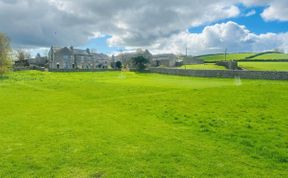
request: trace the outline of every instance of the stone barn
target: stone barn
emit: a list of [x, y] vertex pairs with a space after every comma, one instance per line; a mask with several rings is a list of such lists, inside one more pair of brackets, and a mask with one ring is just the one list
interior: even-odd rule
[[173, 54], [159, 54], [157, 55], [153, 55], [153, 60], [152, 65], [158, 67], [158, 66], [173, 67], [176, 65], [177, 60], [177, 56]]

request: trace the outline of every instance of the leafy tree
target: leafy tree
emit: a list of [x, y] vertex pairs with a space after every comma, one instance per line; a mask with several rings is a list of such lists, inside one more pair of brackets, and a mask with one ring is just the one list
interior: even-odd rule
[[1, 33], [0, 34], [0, 77], [2, 77], [4, 73], [5, 73], [10, 70], [11, 64], [11, 51], [10, 42], [8, 38], [5, 34]]
[[115, 66], [117, 69], [121, 69], [122, 67], [122, 63], [119, 61], [118, 60], [115, 64]]
[[146, 64], [150, 63], [149, 62], [149, 60], [143, 56], [139, 56], [132, 58], [132, 62], [134, 66], [136, 69], [136, 70], [141, 71], [142, 71], [146, 68]]

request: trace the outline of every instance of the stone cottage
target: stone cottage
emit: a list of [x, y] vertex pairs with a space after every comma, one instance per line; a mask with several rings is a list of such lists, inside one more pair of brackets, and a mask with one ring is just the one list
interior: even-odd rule
[[110, 64], [110, 59], [107, 55], [103, 54], [96, 53], [90, 52], [89, 48], [85, 50], [79, 49], [75, 49], [72, 47], [57, 48], [52, 46], [48, 54], [49, 66], [50, 69], [102, 69], [107, 68]]
[[158, 67], [158, 66], [173, 67], [176, 65], [177, 60], [177, 56], [173, 54], [159, 54], [157, 55], [153, 55], [153, 61], [152, 65]]

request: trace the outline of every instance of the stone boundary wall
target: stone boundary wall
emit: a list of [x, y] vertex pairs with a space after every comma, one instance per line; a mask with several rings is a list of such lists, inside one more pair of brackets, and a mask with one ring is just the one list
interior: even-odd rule
[[186, 76], [203, 77], [209, 77], [228, 78], [232, 78], [239, 77], [245, 79], [254, 79], [273, 80], [288, 80], [288, 72], [284, 71], [251, 71], [231, 70], [187, 70], [181, 69], [161, 68], [150, 68], [150, 72], [155, 73]]
[[46, 69], [42, 67], [34, 66], [19, 67], [15, 67], [15, 66], [11, 69], [14, 71], [19, 71], [32, 70], [45, 71]]
[[222, 61], [216, 62], [216, 65], [220, 66], [224, 66], [226, 68], [231, 70], [235, 70], [239, 69], [238, 64], [238, 62], [233, 60], [229, 61]]
[[120, 70], [110, 69], [48, 69], [49, 72], [97, 72], [112, 71], [118, 71]]
[[[249, 59], [242, 59], [238, 60], [234, 60], [234, 61], [241, 62], [288, 62], [288, 59], [281, 59], [283, 60], [279, 59], [281, 60], [274, 59], [276, 60], [270, 59], [266, 59], [260, 60], [262, 59], [257, 60]], [[205, 63], [216, 63], [220, 61], [218, 61], [205, 61]]]

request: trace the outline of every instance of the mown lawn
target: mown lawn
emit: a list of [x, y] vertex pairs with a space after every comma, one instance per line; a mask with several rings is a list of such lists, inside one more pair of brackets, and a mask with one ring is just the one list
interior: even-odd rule
[[244, 69], [251, 70], [258, 70], [279, 71], [288, 71], [288, 62], [239, 62], [239, 66]]
[[0, 79], [0, 177], [181, 177], [288, 177], [288, 161], [288, 85], [287, 81], [235, 80], [231, 79], [211, 79], [170, 76], [155, 74], [122, 73], [118, 72], [79, 73], [18, 72], [9, 74], [9, 78]]
[[207, 63], [203, 64], [199, 64], [189, 65], [184, 65], [178, 68], [182, 69], [186, 69], [201, 70], [225, 70], [227, 69], [223, 66], [219, 66], [215, 64], [211, 63]]

